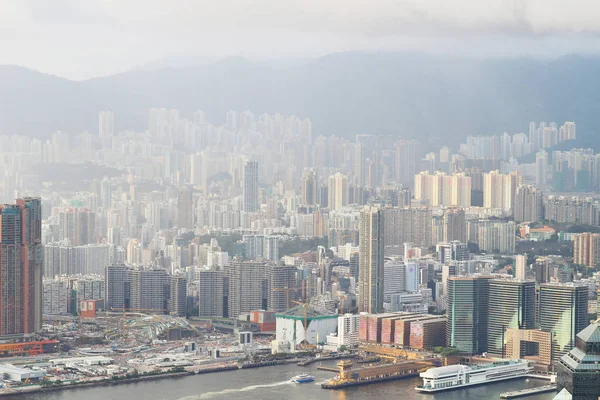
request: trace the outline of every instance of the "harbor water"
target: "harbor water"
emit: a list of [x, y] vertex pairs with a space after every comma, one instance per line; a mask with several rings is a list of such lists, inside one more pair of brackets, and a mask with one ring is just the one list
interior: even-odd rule
[[[294, 400], [320, 399], [327, 400], [365, 400], [374, 398], [412, 400], [481, 400], [498, 399], [501, 393], [525, 388], [546, 385], [547, 381], [531, 379], [520, 379], [433, 394], [422, 394], [414, 392], [414, 387], [420, 384], [422, 380], [415, 378], [360, 386], [339, 390], [325, 390], [320, 387], [320, 383], [334, 376], [332, 372], [316, 370], [319, 362], [306, 367], [302, 367], [292, 364], [235, 371], [164, 379], [148, 382], [65, 390], [56, 392], [21, 395], [19, 400], [111, 400], [124, 399], [133, 400], [137, 399], [152, 400], [252, 399], [271, 400], [287, 399]], [[300, 384], [291, 383], [291, 379], [304, 371], [315, 376], [315, 382]], [[555, 396], [554, 392], [525, 397], [531, 400], [550, 400]], [[335, 362], [323, 362], [322, 365], [335, 366]]]

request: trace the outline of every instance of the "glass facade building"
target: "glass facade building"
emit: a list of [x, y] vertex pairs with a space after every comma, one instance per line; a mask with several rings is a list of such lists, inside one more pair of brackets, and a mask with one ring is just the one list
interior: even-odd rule
[[449, 277], [447, 283], [447, 317], [446, 340], [447, 346], [456, 348], [463, 353], [476, 354], [487, 351], [488, 307], [489, 283], [492, 278], [491, 276], [472, 276], [470, 277]]
[[552, 361], [556, 361], [574, 347], [577, 333], [583, 330], [588, 324], [588, 287], [582, 284], [568, 283], [548, 283], [540, 285], [539, 302], [539, 327], [543, 331], [552, 333]]
[[593, 323], [577, 334], [576, 345], [557, 362], [557, 384], [559, 392], [565, 389], [569, 391], [573, 399], [582, 400], [597, 400], [600, 396], [600, 327], [597, 323]]
[[535, 324], [536, 294], [535, 281], [511, 279], [495, 279], [490, 281], [489, 286], [489, 292], [488, 345], [487, 351], [493, 356], [504, 357], [504, 347], [506, 343], [506, 330], [510, 328], [517, 329], [535, 329]]

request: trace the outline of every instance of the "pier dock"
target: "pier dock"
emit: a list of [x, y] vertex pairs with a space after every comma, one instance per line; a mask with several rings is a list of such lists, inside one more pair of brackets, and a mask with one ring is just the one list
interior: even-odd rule
[[318, 370], [322, 370], [331, 372], [335, 372], [335, 373], [339, 372], [339, 369], [334, 367], [318, 366], [315, 368]]
[[557, 391], [557, 387], [555, 383], [550, 385], [547, 385], [533, 388], [525, 389], [514, 391], [502, 393], [499, 398], [506, 399], [510, 399], [523, 397], [532, 395], [537, 394], [550, 392]]

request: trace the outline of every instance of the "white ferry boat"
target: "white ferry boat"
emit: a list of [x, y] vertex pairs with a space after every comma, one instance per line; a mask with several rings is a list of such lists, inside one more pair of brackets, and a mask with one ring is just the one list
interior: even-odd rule
[[423, 385], [415, 388], [417, 391], [429, 393], [488, 383], [521, 377], [529, 373], [531, 369], [528, 362], [523, 360], [494, 360], [488, 363], [469, 365], [454, 365], [432, 368], [419, 374], [423, 380]]

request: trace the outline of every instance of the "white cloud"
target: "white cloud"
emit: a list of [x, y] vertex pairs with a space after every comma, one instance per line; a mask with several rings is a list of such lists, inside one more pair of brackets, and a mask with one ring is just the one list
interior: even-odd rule
[[388, 50], [404, 49], [434, 51], [441, 49], [445, 51], [456, 43], [473, 43], [490, 54], [495, 49], [521, 49], [525, 52], [536, 52], [537, 43], [547, 42], [549, 38], [559, 37], [564, 49], [574, 43], [574, 51], [600, 48], [596, 35], [600, 33], [600, 2], [587, 0], [424, 0], [0, 0], [0, 63], [15, 63], [69, 77], [82, 78], [125, 70], [171, 54], [195, 54], [203, 56], [219, 56], [235, 54], [272, 58], [279, 56], [312, 56], [334, 51], [383, 49]]

